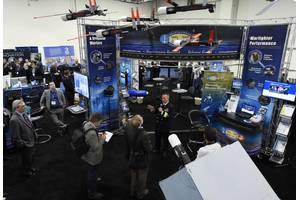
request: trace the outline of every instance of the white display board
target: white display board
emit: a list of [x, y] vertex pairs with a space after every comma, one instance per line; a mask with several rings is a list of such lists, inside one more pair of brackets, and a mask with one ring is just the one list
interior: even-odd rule
[[[199, 194], [196, 198], [187, 198], [190, 200], [202, 199], [207, 200], [260, 200], [280, 200], [275, 193], [239, 142], [235, 142], [222, 148], [218, 151], [209, 154], [186, 165], [185, 170], [190, 176], [194, 183], [189, 185], [195, 185]], [[188, 187], [182, 187], [180, 191], [174, 190], [173, 186], [177, 184], [176, 182], [172, 182], [173, 176], [179, 176], [178, 172], [170, 177], [160, 182], [161, 188], [167, 200], [176, 200], [177, 193], [180, 198]], [[182, 180], [182, 176], [177, 179]]]

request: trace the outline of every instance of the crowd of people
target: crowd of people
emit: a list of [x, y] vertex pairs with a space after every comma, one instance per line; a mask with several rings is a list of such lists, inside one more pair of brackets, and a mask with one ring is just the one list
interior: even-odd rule
[[26, 77], [28, 85], [34, 81], [38, 84], [45, 82], [49, 83], [52, 80], [55, 84], [56, 88], [61, 88], [62, 85], [67, 102], [67, 105], [74, 105], [74, 83], [73, 72], [81, 72], [82, 66], [76, 58], [71, 66], [66, 62], [58, 64], [54, 62], [48, 66], [44, 66], [40, 61], [36, 60], [31, 60], [20, 58], [16, 59], [12, 57], [8, 58], [10, 59], [3, 58], [3, 75], [10, 75], [10, 77]]
[[[172, 125], [173, 109], [169, 94], [165, 93], [161, 95], [161, 102], [156, 105], [148, 105], [147, 108], [155, 114], [155, 142], [154, 146], [143, 127], [144, 118], [140, 115], [136, 115], [127, 120], [123, 120], [124, 130], [124, 137], [127, 145], [126, 152], [130, 176], [130, 195], [132, 199], [143, 199], [150, 192], [147, 188], [147, 180], [150, 163], [150, 153], [153, 152], [166, 157], [169, 146], [168, 139]], [[12, 134], [14, 143], [21, 153], [23, 172], [25, 176], [34, 176], [39, 170], [33, 167], [33, 160], [35, 149], [36, 134], [34, 130], [34, 126], [26, 112], [26, 105], [22, 99], [13, 100], [12, 106], [14, 111], [9, 124]], [[84, 122], [82, 126], [85, 133], [85, 141], [89, 147], [87, 152], [80, 157], [87, 165], [87, 190], [89, 199], [101, 199], [105, 196], [97, 191], [97, 171], [103, 159], [103, 145], [106, 138], [105, 132], [98, 132], [98, 129], [104, 120], [100, 113], [91, 113], [88, 121]], [[57, 86], [54, 78], [49, 84], [49, 89], [45, 90], [40, 99], [40, 103], [41, 109], [45, 109], [61, 134], [66, 130], [67, 126], [64, 122], [63, 114], [64, 110], [68, 103], [73, 104], [74, 98], [74, 86], [69, 69], [65, 68], [58, 69], [55, 65], [51, 67], [52, 73], [63, 73], [60, 80], [64, 85], [67, 92], [63, 93]], [[216, 136], [216, 129], [210, 128], [204, 132], [204, 138], [207, 146], [199, 149], [197, 158], [201, 158], [210, 152], [215, 151], [222, 147], [217, 143]], [[16, 67], [15, 64], [6, 64], [5, 68], [12, 68], [16, 71], [11, 74], [20, 74], [22, 70], [20, 70], [21, 66]], [[36, 62], [32, 62], [30, 69], [37, 73], [39, 69]]]

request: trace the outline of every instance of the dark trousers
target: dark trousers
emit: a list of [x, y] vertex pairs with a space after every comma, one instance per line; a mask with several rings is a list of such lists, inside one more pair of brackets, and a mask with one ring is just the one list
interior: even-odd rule
[[[160, 150], [165, 151], [167, 149], [168, 145], [168, 136], [170, 135], [169, 130], [163, 130], [157, 129], [155, 135], [155, 148], [156, 150]], [[162, 150], [161, 147], [161, 142], [163, 143], [162, 146]]]
[[67, 100], [67, 105], [69, 106], [74, 105], [74, 92], [65, 92], [65, 96]]
[[35, 151], [35, 147], [23, 147], [21, 151], [21, 153], [23, 169], [25, 173], [30, 171], [32, 169], [33, 165], [33, 156]]
[[130, 169], [130, 176], [131, 180], [130, 187], [130, 196], [137, 195], [138, 198], [143, 196], [145, 194], [147, 181], [148, 169], [149, 168], [144, 168], [146, 169]]
[[97, 191], [97, 169], [99, 165], [89, 165], [88, 163], [87, 176], [87, 181], [88, 193], [91, 194], [95, 194]]

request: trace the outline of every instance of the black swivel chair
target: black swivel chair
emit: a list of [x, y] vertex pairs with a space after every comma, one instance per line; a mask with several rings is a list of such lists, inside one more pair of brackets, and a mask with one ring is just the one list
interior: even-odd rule
[[45, 134], [43, 129], [41, 128], [37, 128], [37, 122], [42, 119], [44, 118], [44, 116], [45, 108], [43, 109], [37, 110], [31, 114], [31, 120], [35, 128], [36, 138], [36, 143], [38, 144], [42, 144], [47, 142], [51, 140], [51, 135], [47, 134]]
[[200, 131], [203, 131], [209, 126], [210, 122], [210, 121], [206, 113], [202, 112], [199, 110], [192, 110], [188, 112], [188, 117], [190, 121], [192, 128], [196, 128]]
[[44, 109], [41, 109], [40, 106], [40, 92], [37, 90], [32, 90], [29, 94], [25, 96], [25, 104], [31, 107], [31, 120], [35, 128], [36, 136], [36, 143], [38, 144], [42, 144], [47, 142], [51, 140], [51, 136], [47, 134], [45, 134], [43, 129], [41, 128], [37, 128], [37, 122], [44, 118], [45, 107]]
[[[191, 125], [191, 127], [196, 129], [200, 132], [204, 132], [206, 128], [208, 128], [210, 124], [210, 121], [206, 113], [202, 112], [199, 110], [192, 110], [188, 113], [188, 117], [190, 121]], [[187, 146], [190, 151], [193, 152], [192, 147], [191, 149], [190, 144], [197, 144], [204, 145], [204, 141], [201, 141], [189, 139], [187, 143]]]

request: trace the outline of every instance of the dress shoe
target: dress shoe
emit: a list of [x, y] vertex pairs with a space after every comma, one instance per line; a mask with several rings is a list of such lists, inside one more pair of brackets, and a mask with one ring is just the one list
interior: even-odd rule
[[67, 129], [68, 125], [66, 124], [62, 124], [64, 125], [59, 126], [58, 133], [60, 136], [63, 136], [65, 133]]
[[142, 193], [137, 196], [137, 199], [140, 200], [144, 199], [147, 195], [148, 195], [149, 191], [148, 189], [145, 189]]
[[105, 196], [101, 193], [91, 193], [93, 194], [89, 194], [88, 197], [90, 200], [98, 200], [103, 198]]
[[97, 177], [97, 180], [95, 181], [100, 182], [102, 181], [102, 178], [101, 177]]
[[26, 177], [30, 177], [35, 175], [35, 173], [31, 171], [26, 171], [28, 172], [25, 172], [22, 174]]
[[38, 168], [31, 168], [31, 172], [36, 173], [40, 171]]

